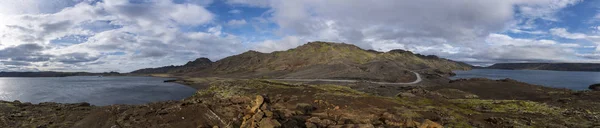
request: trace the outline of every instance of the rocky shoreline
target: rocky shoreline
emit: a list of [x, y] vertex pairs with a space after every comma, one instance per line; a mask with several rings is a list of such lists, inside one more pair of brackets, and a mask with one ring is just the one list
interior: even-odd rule
[[[126, 105], [92, 106], [86, 103], [71, 104], [45, 103], [36, 104], [0, 101], [0, 127], [76, 127], [99, 128], [140, 127], [307, 127], [466, 127], [472, 126], [477, 127], [589, 127], [600, 126], [600, 110], [594, 108], [600, 105], [600, 91], [576, 91], [543, 87], [510, 80], [498, 80], [476, 79], [425, 81], [428, 86], [402, 87], [367, 85], [356, 83], [345, 85], [335, 85], [328, 83], [289, 83], [257, 79], [242, 80], [238, 79], [189, 78], [184, 81], [189, 86], [204, 86], [195, 95], [180, 101], [172, 101], [158, 102], [141, 105]], [[380, 90], [394, 90], [398, 93], [378, 92]], [[387, 96], [380, 94], [398, 94]]]

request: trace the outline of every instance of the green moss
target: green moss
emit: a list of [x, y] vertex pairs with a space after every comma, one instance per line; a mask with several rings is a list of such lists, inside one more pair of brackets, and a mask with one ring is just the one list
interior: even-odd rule
[[16, 107], [12, 104], [8, 103], [0, 103], [0, 108], [14, 108]]
[[555, 107], [551, 106], [541, 103], [531, 101], [513, 100], [491, 100], [469, 99], [455, 99], [450, 101], [459, 105], [458, 106], [465, 108], [469, 108], [478, 110], [483, 111], [491, 112], [506, 113], [530, 113], [534, 114], [553, 115], [558, 115], [565, 110]]
[[369, 96], [368, 94], [360, 91], [358, 91], [346, 86], [336, 85], [329, 84], [325, 84], [323, 85], [308, 85], [311, 87], [319, 89], [325, 91], [326, 94], [340, 95], [345, 96], [359, 97], [362, 96]]
[[195, 97], [210, 95], [216, 95], [223, 98], [228, 98], [234, 96], [246, 95], [249, 90], [261, 90], [266, 89], [289, 88], [302, 88], [301, 86], [297, 86], [283, 82], [267, 80], [257, 79], [251, 80], [223, 80], [211, 82], [209, 88], [204, 90], [200, 90], [196, 92]]
[[421, 98], [415, 102], [418, 106], [426, 106], [433, 105], [434, 103], [431, 99]]
[[[257, 80], [253, 80], [253, 85], [255, 85], [255, 87], [269, 87], [284, 88], [288, 88], [301, 87], [292, 84], [280, 81], [269, 80], [261, 79], [255, 79]], [[256, 83], [256, 82], [260, 82], [261, 83]]]

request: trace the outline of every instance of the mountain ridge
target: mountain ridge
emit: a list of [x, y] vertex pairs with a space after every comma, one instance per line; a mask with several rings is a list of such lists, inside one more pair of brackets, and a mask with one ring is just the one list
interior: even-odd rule
[[131, 72], [129, 73], [138, 74], [155, 74], [170, 73], [181, 72], [185, 70], [201, 69], [205, 68], [209, 66], [213, 63], [210, 59], [202, 57], [197, 59], [193, 61], [188, 61], [186, 64], [182, 65], [175, 66], [175, 65], [166, 66], [154, 68], [149, 68], [139, 69]]
[[[277, 51], [269, 53], [263, 53], [251, 50], [240, 54], [227, 57], [211, 63], [207, 67], [197, 68], [189, 70], [167, 71], [167, 73], [177, 76], [212, 77], [210, 76], [249, 78], [298, 78], [315, 79], [319, 78], [338, 79], [352, 79], [382, 81], [395, 82], [406, 82], [414, 80], [417, 77], [410, 71], [417, 71], [421, 73], [444, 75], [450, 75], [452, 70], [468, 70], [472, 67], [467, 64], [437, 57], [432, 55], [427, 56], [413, 53], [409, 51], [401, 50], [393, 50], [389, 52], [379, 52], [371, 50], [365, 50], [350, 44], [325, 42], [315, 41], [284, 51]], [[180, 69], [187, 66], [175, 67], [175, 69]]]

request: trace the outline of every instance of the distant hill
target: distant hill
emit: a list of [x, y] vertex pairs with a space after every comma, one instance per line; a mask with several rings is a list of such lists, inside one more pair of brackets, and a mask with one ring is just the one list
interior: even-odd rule
[[0, 72], [0, 77], [58, 77], [77, 76], [112, 76], [123, 75], [117, 72], [93, 73], [83, 72], [52, 72], [48, 71], [46, 72]]
[[493, 69], [501, 69], [520, 70], [546, 70], [567, 71], [600, 71], [600, 64], [594, 63], [500, 63], [484, 68]]
[[136, 74], [161, 74], [170, 73], [174, 74], [177, 73], [181, 73], [187, 71], [201, 70], [210, 67], [213, 62], [210, 59], [206, 58], [199, 58], [193, 61], [190, 61], [184, 65], [176, 66], [173, 65], [155, 68], [148, 68], [136, 70], [131, 72], [131, 73]]
[[275, 78], [332, 79], [359, 79], [383, 81], [398, 82], [412, 81], [416, 77], [409, 71], [414, 71], [428, 74], [430, 73], [435, 74], [446, 75], [451, 74], [451, 70], [467, 70], [471, 69], [471, 65], [446, 59], [431, 55], [427, 56], [413, 53], [409, 51], [399, 50], [393, 50], [389, 52], [379, 52], [371, 50], [365, 50], [350, 44], [322, 42], [311, 42], [290, 50], [267, 53], [263, 53], [255, 51], [249, 51], [241, 54], [228, 57], [212, 63], [206, 62], [198, 65], [184, 66], [172, 66], [150, 69], [142, 69], [131, 73], [153, 73], [153, 71], [160, 73], [167, 73], [179, 76], [198, 76], [202, 77], [207, 76], [235, 77], [244, 78]]

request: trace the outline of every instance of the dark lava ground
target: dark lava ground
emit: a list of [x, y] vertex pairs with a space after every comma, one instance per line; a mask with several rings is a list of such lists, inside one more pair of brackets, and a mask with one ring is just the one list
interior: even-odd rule
[[367, 82], [357, 83], [292, 83], [255, 79], [189, 78], [182, 82], [200, 90], [193, 96], [180, 101], [159, 102], [142, 105], [91, 106], [85, 103], [73, 104], [42, 103], [38, 104], [15, 102], [0, 102], [0, 127], [71, 127], [94, 128], [116, 128], [137, 127], [144, 128], [155, 127], [159, 128], [234, 127], [570, 127], [600, 127], [600, 92], [586, 91], [576, 91], [543, 87], [510, 80], [465, 79], [451, 81], [443, 78], [426, 80], [414, 86], [391, 86], [371, 84]]

